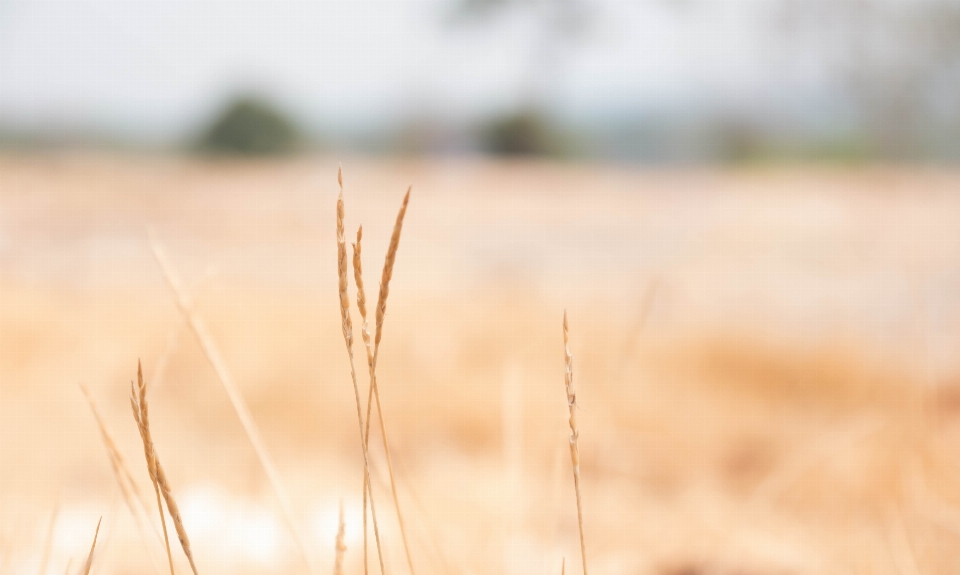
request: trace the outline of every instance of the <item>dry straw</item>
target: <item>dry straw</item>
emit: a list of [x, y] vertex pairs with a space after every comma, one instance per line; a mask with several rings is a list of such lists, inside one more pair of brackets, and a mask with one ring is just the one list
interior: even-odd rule
[[95, 549], [100, 526], [102, 520], [102, 516], [98, 521], [93, 541], [87, 558], [84, 566], [83, 575], [89, 575], [90, 570], [92, 565], [94, 553]]
[[98, 425], [102, 440], [109, 456], [113, 472], [124, 501], [133, 517], [149, 559], [154, 567], [154, 571], [158, 571], [154, 557], [149, 545], [144, 523], [149, 524], [158, 541], [163, 542], [160, 534], [153, 523], [149, 521], [149, 514], [146, 500], [133, 478], [124, 458], [117, 447], [112, 435], [108, 429], [91, 395], [85, 386], [81, 384], [80, 388], [87, 400], [92, 413]]
[[580, 482], [580, 466], [578, 442], [579, 435], [576, 417], [577, 404], [573, 380], [573, 357], [569, 347], [569, 331], [566, 311], [564, 311], [563, 322], [563, 333], [565, 368], [565, 384], [569, 414], [569, 424], [571, 432], [569, 440], [571, 459], [573, 470], [581, 551], [584, 575], [587, 575], [587, 559], [586, 561]]
[[363, 286], [361, 254], [362, 248], [362, 227], [358, 229], [353, 258], [355, 280], [357, 285], [357, 302], [362, 321], [362, 333], [367, 354], [370, 384], [367, 403], [366, 423], [364, 437], [365, 444], [369, 446], [369, 436], [372, 406], [375, 400], [388, 469], [391, 491], [397, 513], [401, 536], [408, 565], [411, 575], [415, 575], [405, 524], [400, 506], [392, 460], [383, 412], [381, 405], [376, 375], [378, 353], [390, 282], [395, 263], [405, 215], [409, 200], [411, 188], [408, 188], [397, 216], [385, 260], [377, 306], [375, 344], [371, 347], [366, 311], [366, 300]]
[[148, 412], [145, 406], [145, 386], [142, 380], [140, 364], [138, 360], [138, 376], [139, 388], [135, 388], [131, 381], [131, 395], [130, 400], [133, 413], [142, 440], [149, 476], [153, 485], [162, 526], [163, 536], [171, 575], [174, 575], [174, 567], [169, 544], [169, 540], [157, 477], [156, 467], [156, 456], [150, 435]]
[[307, 567], [313, 573], [314, 569], [303, 538], [300, 533], [293, 518], [292, 508], [290, 504], [278, 472], [270, 456], [265, 443], [240, 391], [202, 318], [193, 311], [193, 302], [156, 236], [152, 232], [149, 237], [152, 251], [174, 296], [174, 300], [200, 344], [201, 348], [217, 375], [263, 468], [277, 499], [284, 519]]
[[[366, 317], [366, 301], [362, 276], [361, 252], [362, 226], [359, 226], [357, 234], [357, 242], [353, 244], [353, 265], [355, 281], [357, 288], [357, 300], [358, 308], [361, 318], [361, 333], [365, 348], [368, 366], [372, 364], [373, 355], [371, 338]], [[364, 475], [363, 500], [364, 558], [366, 562], [367, 552], [366, 544], [367, 522], [368, 493], [373, 491], [367, 474]], [[365, 449], [369, 449], [369, 437], [371, 396], [375, 391], [375, 380], [371, 378], [367, 404], [368, 406], [362, 440]], [[341, 172], [338, 170], [338, 179], [340, 182], [342, 195], [342, 185]], [[345, 294], [345, 290], [340, 293]]]
[[[369, 493], [369, 501], [381, 572], [385, 573], [383, 557], [370, 476], [370, 469], [366, 437], [364, 431], [364, 422], [361, 399], [356, 373], [353, 351], [353, 329], [349, 309], [347, 259], [346, 254], [346, 243], [344, 233], [344, 214], [342, 170], [338, 170], [338, 182], [340, 186], [340, 192], [337, 203], [337, 212], [338, 288], [343, 335], [347, 349], [350, 365], [351, 377], [355, 393], [355, 397], [362, 451], [364, 460], [364, 498]], [[368, 574], [367, 548], [366, 509], [364, 509], [364, 572]]]
[[[367, 356], [368, 366], [372, 364], [373, 355], [371, 338], [366, 319], [366, 301], [362, 276], [361, 250], [362, 230], [362, 225], [358, 228], [357, 237], [357, 242], [353, 244], [353, 265], [355, 281], [357, 288], [357, 299], [358, 309], [361, 316], [361, 333]], [[371, 489], [367, 474], [364, 474], [363, 503], [364, 558], [366, 570], [367, 550], [367, 519], [368, 493]], [[369, 449], [369, 425], [370, 413], [369, 409], [370, 399], [368, 395], [368, 408], [365, 429], [363, 433], [363, 440], [364, 448]], [[338, 181], [341, 187], [341, 199], [342, 197], [342, 170], [338, 170]], [[373, 394], [375, 382], [371, 377], [371, 384], [369, 393]], [[342, 298], [346, 293], [345, 289], [340, 292]], [[341, 310], [345, 304], [341, 299]]]
[[346, 550], [345, 539], [345, 522], [343, 501], [341, 499], [339, 507], [339, 515], [338, 530], [335, 545], [335, 554], [334, 575], [342, 575], [343, 569], [343, 561]]
[[138, 361], [138, 380], [136, 386], [131, 382], [131, 406], [143, 443], [149, 473], [157, 495], [157, 501], [163, 527], [171, 574], [175, 573], [173, 564], [162, 506], [160, 500], [161, 493], [174, 524], [181, 546], [194, 574], [198, 575], [188, 537], [183, 524], [179, 509], [156, 451], [150, 431], [148, 405], [146, 394], [146, 387], [142, 374], [142, 369]]

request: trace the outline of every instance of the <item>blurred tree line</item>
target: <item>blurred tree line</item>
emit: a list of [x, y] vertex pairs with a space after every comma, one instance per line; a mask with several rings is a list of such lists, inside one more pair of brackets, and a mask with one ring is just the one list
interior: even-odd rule
[[[600, 26], [598, 15], [604, 10], [615, 10], [615, 4], [586, 0], [456, 0], [449, 4], [443, 20], [451, 30], [499, 26], [511, 16], [521, 15], [536, 24], [527, 52], [518, 55], [524, 71], [511, 107], [494, 112], [479, 124], [444, 129], [428, 123], [413, 127], [380, 148], [410, 149], [415, 152], [462, 148], [459, 142], [492, 154], [589, 154], [637, 159], [704, 159], [736, 161], [775, 156], [834, 158], [935, 159], [960, 159], [960, 0], [772, 0], [763, 6], [770, 50], [784, 60], [777, 65], [798, 66], [812, 58], [821, 66], [844, 114], [840, 133], [815, 132], [800, 125], [776, 128], [757, 112], [720, 110], [709, 116], [690, 119], [642, 115], [585, 134], [564, 125], [553, 98], [568, 72], [570, 55], [590, 38], [586, 32]], [[206, 151], [251, 154], [276, 154], [298, 150], [306, 140], [294, 122], [264, 99], [243, 96], [230, 103], [200, 139], [199, 148]], [[711, 0], [636, 0], [675, 10], [680, 16]]]
[[776, 29], [783, 32], [798, 55], [811, 49], [817, 50], [847, 100], [853, 119], [872, 155], [904, 159], [930, 157], [960, 158], [960, 3], [956, 0], [778, 0]]

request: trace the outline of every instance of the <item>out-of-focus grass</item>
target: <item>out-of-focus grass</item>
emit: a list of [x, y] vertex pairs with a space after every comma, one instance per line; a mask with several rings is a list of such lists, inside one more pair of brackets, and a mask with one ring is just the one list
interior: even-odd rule
[[[960, 400], [960, 267], [960, 175], [945, 171], [895, 169], [653, 170], [524, 162], [345, 160], [348, 230], [363, 222], [365, 268], [378, 270], [398, 202], [407, 184], [415, 184], [393, 281], [378, 374], [414, 557], [422, 573], [553, 573], [578, 564], [577, 526], [568, 455], [560, 313], [570, 310], [578, 392], [585, 529], [592, 573], [951, 573], [960, 549]], [[361, 464], [352, 394], [337, 310], [334, 217], [336, 162], [328, 158], [266, 163], [54, 155], [0, 157], [0, 571], [37, 572], [51, 511], [59, 505], [48, 565], [50, 574], [83, 562], [97, 516], [104, 515], [93, 571], [150, 570], [77, 383], [87, 384], [144, 490], [149, 487], [126, 397], [140, 357], [150, 384], [154, 437], [180, 504], [200, 572], [275, 573], [303, 570], [257, 460], [213, 372], [174, 306], [146, 243], [148, 226], [162, 238], [240, 386], [282, 474], [317, 565], [332, 570], [341, 497], [346, 506], [346, 573], [359, 573]], [[403, 571], [402, 545], [390, 512], [382, 450], [374, 441], [371, 455], [390, 567]]]

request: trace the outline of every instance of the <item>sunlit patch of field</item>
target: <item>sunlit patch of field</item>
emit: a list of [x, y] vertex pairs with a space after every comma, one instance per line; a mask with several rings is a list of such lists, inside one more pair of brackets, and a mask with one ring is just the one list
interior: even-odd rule
[[[567, 439], [561, 316], [568, 309], [578, 393], [585, 532], [592, 574], [954, 574], [960, 550], [960, 174], [946, 170], [893, 168], [659, 169], [476, 160], [378, 160], [342, 157], [348, 230], [363, 223], [367, 297], [373, 298], [394, 215], [407, 184], [414, 186], [394, 276], [377, 373], [417, 573], [541, 573], [578, 572], [579, 544]], [[38, 573], [48, 543], [47, 574], [81, 566], [99, 516], [104, 516], [93, 573], [165, 572], [165, 552], [153, 533], [143, 541], [120, 495], [95, 421], [78, 387], [87, 385], [143, 492], [152, 493], [127, 395], [140, 358], [150, 386], [152, 434], [180, 506], [200, 573], [307, 573], [268, 482], [214, 371], [176, 307], [146, 239], [151, 228], [174, 263], [252, 411], [293, 503], [294, 518], [320, 573], [332, 572], [339, 501], [346, 507], [346, 573], [361, 573], [362, 456], [337, 300], [335, 217], [337, 159], [317, 158], [265, 163], [61, 154], [0, 157], [0, 573]], [[378, 440], [370, 453], [389, 573], [407, 572]], [[178, 552], [178, 573], [190, 571]]]

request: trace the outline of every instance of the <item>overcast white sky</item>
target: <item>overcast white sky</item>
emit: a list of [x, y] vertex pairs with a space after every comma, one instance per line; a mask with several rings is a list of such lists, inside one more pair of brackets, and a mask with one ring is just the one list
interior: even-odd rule
[[[97, 128], [161, 139], [179, 137], [213, 113], [231, 94], [248, 87], [266, 92], [313, 126], [368, 127], [389, 124], [417, 114], [469, 119], [517, 104], [538, 30], [530, 15], [518, 14], [486, 25], [451, 26], [445, 17], [451, 2], [435, 0], [0, 0], [0, 121], [7, 126]], [[821, 72], [815, 64], [783, 66], [779, 61], [763, 0], [598, 0], [590, 2], [594, 22], [585, 36], [565, 50], [549, 102], [553, 108], [572, 118], [694, 101], [736, 102], [746, 106], [778, 94], [787, 98], [818, 86]]]

